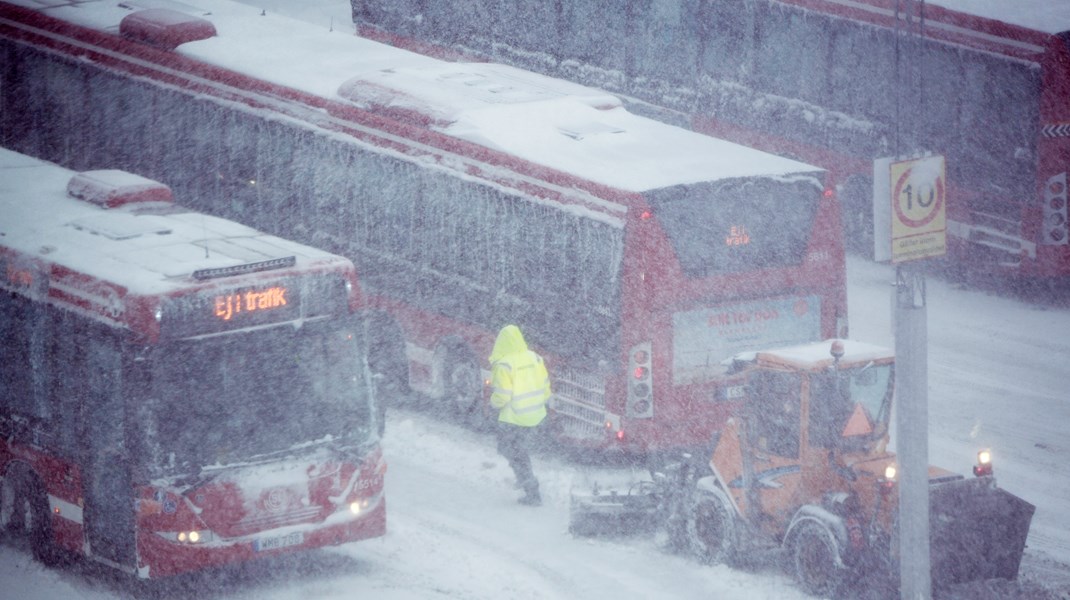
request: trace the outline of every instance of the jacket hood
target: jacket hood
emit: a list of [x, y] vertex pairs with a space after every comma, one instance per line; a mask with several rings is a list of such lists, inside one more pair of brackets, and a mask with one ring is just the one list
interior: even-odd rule
[[502, 328], [497, 337], [488, 361], [493, 364], [506, 356], [516, 353], [527, 351], [528, 347], [519, 327], [511, 324]]

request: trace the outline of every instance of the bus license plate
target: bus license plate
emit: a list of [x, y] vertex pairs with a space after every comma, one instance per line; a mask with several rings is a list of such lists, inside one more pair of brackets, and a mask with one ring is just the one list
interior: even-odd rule
[[254, 541], [254, 551], [258, 552], [282, 548], [299, 545], [303, 543], [303, 532], [294, 532], [289, 534], [278, 536], [258, 539]]

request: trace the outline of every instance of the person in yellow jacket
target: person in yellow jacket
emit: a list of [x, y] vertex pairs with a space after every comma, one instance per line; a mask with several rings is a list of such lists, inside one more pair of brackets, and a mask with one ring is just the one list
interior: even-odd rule
[[541, 356], [530, 350], [519, 328], [511, 323], [500, 330], [489, 358], [492, 372], [490, 404], [500, 411], [497, 426], [498, 451], [507, 459], [516, 476], [517, 485], [525, 491], [525, 495], [519, 499], [520, 504], [535, 505], [541, 504], [538, 481], [533, 472], [530, 459], [530, 450], [537, 426], [545, 419], [547, 412], [546, 407], [551, 394], [549, 376]]

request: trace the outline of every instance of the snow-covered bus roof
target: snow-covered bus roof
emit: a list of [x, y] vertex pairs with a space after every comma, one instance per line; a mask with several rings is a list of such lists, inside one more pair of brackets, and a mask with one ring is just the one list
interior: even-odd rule
[[[986, 30], [996, 31], [987, 26], [977, 30], [962, 17], [974, 17], [1011, 25], [1048, 36], [1070, 30], [1070, 2], [1063, 0], [928, 0], [914, 3], [913, 7], [900, 0], [808, 0], [775, 0], [827, 12], [839, 12], [894, 17], [898, 9], [901, 20], [911, 13], [917, 18], [924, 18], [926, 28], [938, 28], [954, 34], [965, 34], [969, 37], [981, 38], [988, 37], [989, 41], [1007, 36], [1006, 32], [987, 36], [978, 32]], [[943, 16], [939, 15], [940, 10], [952, 11], [960, 15]]]
[[1070, 2], [1063, 0], [927, 0], [927, 4], [938, 6], [967, 14], [999, 21], [1051, 34], [1070, 30]]
[[66, 21], [118, 34], [122, 19], [137, 10], [167, 8], [203, 19], [215, 26], [215, 36], [179, 45], [174, 51], [195, 60], [326, 99], [358, 106], [407, 110], [426, 116], [432, 127], [445, 134], [605, 186], [635, 192], [722, 179], [821, 172], [820, 168], [628, 113], [618, 98], [606, 92], [502, 65], [446, 62], [355, 36], [349, 27], [330, 28], [271, 14], [248, 5], [220, 0], [129, 0], [13, 1]]
[[[68, 183], [79, 173], [5, 149], [0, 150], [0, 257], [8, 260], [9, 271], [57, 266], [79, 275], [124, 288], [128, 294], [149, 296], [207, 285], [193, 277], [194, 271], [235, 267], [293, 256], [297, 268], [320, 266], [327, 268], [352, 269], [349, 259], [263, 233], [238, 223], [176, 207], [168, 202], [170, 191], [158, 182], [117, 170], [91, 171], [80, 175], [82, 200], [68, 195]], [[124, 204], [105, 193], [109, 190], [134, 190], [140, 199]], [[158, 192], [166, 191], [163, 200]]]

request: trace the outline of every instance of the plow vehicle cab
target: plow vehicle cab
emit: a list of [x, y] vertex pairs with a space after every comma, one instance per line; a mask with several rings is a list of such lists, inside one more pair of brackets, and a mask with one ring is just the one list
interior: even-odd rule
[[[573, 523], [579, 531], [586, 517], [596, 516], [604, 522], [616, 510], [618, 516], [634, 519], [630, 512], [653, 506], [671, 545], [689, 550], [707, 562], [739, 562], [746, 554], [765, 549], [783, 549], [789, 568], [808, 593], [836, 597], [850, 580], [871, 588], [879, 582], [896, 586], [898, 569], [896, 456], [888, 451], [890, 418], [894, 389], [894, 354], [889, 350], [860, 342], [834, 340], [735, 356], [731, 367], [741, 379], [743, 404], [716, 437], [707, 470], [684, 465], [656, 477], [649, 488], [655, 500], [618, 495], [573, 495]], [[989, 466], [983, 466], [970, 478], [930, 466], [930, 544], [934, 588], [971, 580], [1016, 577], [1034, 507], [996, 486]]]

